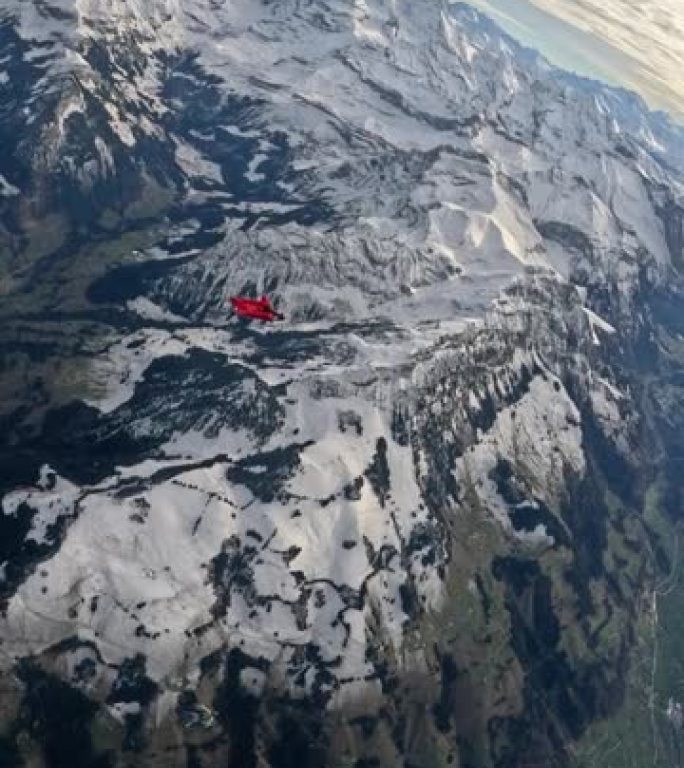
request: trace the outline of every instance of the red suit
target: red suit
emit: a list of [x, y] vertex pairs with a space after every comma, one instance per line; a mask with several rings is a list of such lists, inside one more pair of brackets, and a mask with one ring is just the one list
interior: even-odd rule
[[230, 301], [234, 312], [240, 317], [251, 319], [256, 319], [269, 322], [283, 319], [283, 315], [275, 311], [268, 297], [264, 296], [259, 299], [252, 299], [241, 297], [231, 297]]

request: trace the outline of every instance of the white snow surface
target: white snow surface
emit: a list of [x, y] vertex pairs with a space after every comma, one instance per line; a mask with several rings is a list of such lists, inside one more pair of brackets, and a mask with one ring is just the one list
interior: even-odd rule
[[0, 176], [0, 196], [8, 197], [12, 197], [20, 194], [20, 190], [16, 186], [11, 184], [1, 173]]
[[[521, 331], [533, 300], [501, 294], [510, 285], [538, 287], [537, 278], [568, 288], [583, 276], [576, 300], [588, 346], [614, 328], [583, 305], [586, 280], [617, 283], [627, 301], [643, 268], [664, 282], [673, 259], [653, 191], [664, 181], [684, 199], [676, 134], [627, 108], [615, 94], [550, 78], [547, 65], [516, 50], [471, 11], [406, 0], [259, 3], [254, 0], [50, 0], [40, 4], [8, 0], [24, 40], [54, 45], [63, 75], [64, 54], [92, 35], [120, 45], [130, 32], [146, 55], [137, 81], [118, 83], [103, 103], [113, 133], [130, 149], [141, 134], [162, 135], [164, 109], [158, 52], [196, 52], [203, 70], [222, 79], [223, 94], [261, 98], [260, 118], [249, 130], [230, 122], [217, 128], [257, 144], [242, 180], [260, 185], [278, 133], [287, 135], [292, 188], [307, 199], [328, 201], [338, 218], [336, 226], [296, 224], [248, 229], [233, 221], [220, 243], [201, 252], [152, 294], [127, 303], [144, 327], [114, 342], [95, 362], [92, 382], [100, 387], [87, 403], [107, 417], [130, 400], [153, 361], [202, 349], [245, 367], [278, 392], [283, 422], [266, 438], [245, 429], [180, 430], [146, 460], [117, 468], [100, 483], [81, 487], [62, 477], [5, 496], [1, 513], [14, 516], [23, 503], [35, 510], [30, 537], [41, 544], [59, 519], [69, 523], [59, 548], [21, 584], [0, 621], [5, 661], [76, 635], [95, 642], [107, 663], [144, 653], [149, 675], [171, 689], [209, 652], [243, 643], [252, 655], [278, 659], [294, 692], [300, 672], [310, 687], [316, 672], [294, 653], [312, 642], [341, 685], [336, 700], [361, 687], [372, 669], [365, 656], [374, 612], [382, 617], [384, 635], [401, 656], [405, 621], [400, 588], [410, 583], [427, 610], [438, 610], [444, 595], [437, 567], [402, 555], [413, 531], [432, 523], [419, 489], [426, 459], [392, 437], [392, 404], [425, 389], [449, 363], [452, 347], [484, 330]], [[567, 470], [585, 472], [580, 414], [556, 373], [545, 369], [514, 404], [505, 406], [452, 468], [460, 485], [473, 484], [488, 519], [525, 547], [548, 546], [548, 532], [516, 533], [490, 474], [500, 459], [526, 466], [530, 494], [552, 506]], [[227, 317], [226, 297], [247, 285], [277, 285], [277, 298], [288, 319], [281, 324], [238, 333]], [[221, 167], [185, 139], [169, 136], [190, 193], [206, 198], [226, 181]], [[512, 354], [505, 370], [484, 372], [472, 388], [455, 393], [475, 411], [487, 396], [511, 390], [522, 365], [539, 361], [529, 349]], [[621, 392], [610, 382], [592, 381], [592, 402], [604, 422], [618, 424]], [[216, 583], [215, 567], [238, 550], [249, 568], [249, 589]], [[300, 203], [224, 198], [243, 216], [289, 215]], [[368, 472], [382, 443], [391, 480], [389, 499], [375, 491]], [[271, 470], [265, 456], [296, 447], [297, 463], [289, 474]], [[80, 103], [74, 100], [62, 106], [58, 141], [63, 141]], [[278, 352], [301, 339], [316, 341], [293, 361]], [[80, 88], [96, 89], [97, 76], [78, 60]], [[278, 488], [270, 499], [253, 490], [263, 474]], [[103, 169], [110, 169], [112, 153], [104, 140], [97, 145]], [[245, 475], [230, 472], [248, 457], [260, 457]], [[182, 318], [167, 307], [181, 296], [189, 308]], [[438, 417], [453, 405], [437, 399], [430, 406]], [[552, 305], [538, 312], [550, 323], [557, 318]], [[146, 106], [140, 113], [126, 112], [129, 102]], [[0, 195], [13, 190], [0, 176]], [[256, 691], [263, 683], [246, 675]]]
[[[288, 373], [285, 420], [274, 436], [259, 446], [249, 434], [226, 429], [210, 437], [200, 432], [179, 433], [162, 448], [162, 457], [123, 468], [96, 486], [80, 488], [45, 469], [36, 488], [16, 492], [4, 499], [3, 514], [13, 514], [24, 501], [37, 511], [31, 536], [41, 542], [48, 525], [63, 517], [71, 521], [61, 546], [18, 590], [0, 624], [7, 658], [39, 650], [73, 635], [96, 642], [105, 662], [116, 664], [137, 653], [145, 654], [148, 674], [166, 688], [173, 688], [204, 656], [222, 646], [242, 646], [283, 666], [292, 692], [300, 690], [296, 675], [314, 679], [295, 659], [295, 649], [313, 642], [341, 685], [333, 700], [338, 704], [371, 684], [364, 679], [373, 672], [365, 657], [371, 616], [382, 616], [383, 636], [401, 654], [405, 621], [400, 590], [409, 578], [426, 609], [439, 610], [444, 590], [434, 565], [424, 564], [418, 552], [407, 563], [400, 554], [415, 527], [431, 523], [422, 499], [411, 446], [400, 446], [391, 436], [389, 406], [400, 392], [419, 385], [433, 363], [411, 364], [404, 379], [373, 354], [345, 367], [326, 366], [323, 358]], [[453, 467], [458, 482], [474, 481], [489, 516], [531, 549], [552, 544], [543, 526], [528, 535], [512, 532], [504, 504], [488, 476], [499, 458], [523, 462], [538, 484], [529, 491], [551, 503], [567, 468], [581, 475], [584, 469], [579, 413], [555, 376], [550, 373], [533, 378], [528, 391], [516, 404], [499, 412], [495, 423]], [[163, 354], [182, 355], [199, 345], [238, 358], [246, 352], [222, 329], [180, 327], [174, 332], [145, 328], [110, 348], [106, 364], [121, 382], [97, 407], [109, 414], [128, 399], [151, 361]], [[270, 501], [259, 497], [243, 482], [226, 478], [228, 468], [243, 457], [263, 454], [295, 444], [302, 445], [297, 466]], [[247, 592], [229, 586], [230, 602], [224, 613], [215, 611], [219, 597], [212, 579], [212, 560], [235, 539], [252, 549], [252, 585]], [[373, 490], [367, 474], [381, 437], [386, 442], [391, 494], [383, 502]], [[367, 548], [388, 553], [380, 570], [371, 567]], [[415, 353], [408, 344], [403, 359], [431, 354], [423, 343]], [[344, 492], [358, 477], [364, 480], [355, 499]], [[251, 472], [274, 481], [266, 461]], [[348, 603], [350, 592], [368, 595], [363, 605]], [[134, 480], [140, 491], [121, 495], [118, 489]], [[353, 415], [343, 432], [338, 425], [347, 413]], [[469, 393], [475, 407], [483, 392]], [[149, 482], [162, 469], [167, 479]], [[512, 365], [530, 361], [521, 356]]]

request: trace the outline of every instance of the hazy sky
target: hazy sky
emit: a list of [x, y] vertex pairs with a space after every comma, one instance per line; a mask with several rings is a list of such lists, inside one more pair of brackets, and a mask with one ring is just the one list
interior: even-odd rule
[[486, 12], [511, 34], [526, 44], [535, 47], [554, 63], [582, 74], [627, 87], [640, 93], [652, 108], [667, 110], [684, 123], [684, 0], [469, 0], [471, 4]]

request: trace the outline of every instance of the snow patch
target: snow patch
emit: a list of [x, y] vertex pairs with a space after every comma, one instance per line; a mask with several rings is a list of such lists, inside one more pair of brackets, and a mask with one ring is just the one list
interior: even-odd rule
[[8, 182], [2, 174], [0, 174], [0, 197], [7, 197], [18, 196], [20, 193], [20, 189]]

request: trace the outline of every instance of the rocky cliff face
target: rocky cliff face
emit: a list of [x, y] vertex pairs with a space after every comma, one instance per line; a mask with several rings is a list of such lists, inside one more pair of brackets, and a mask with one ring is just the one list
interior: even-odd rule
[[[436, 766], [625, 765], [626, 756], [662, 766], [678, 752], [678, 691], [673, 681], [681, 656], [677, 633], [682, 439], [682, 234], [682, 133], [629, 96], [556, 72], [465, 6], [406, 2], [63, 2], [10, 4], [0, 17], [0, 174], [1, 278], [0, 542], [1, 658], [0, 755], [9, 765], [72, 766]], [[288, 319], [269, 327], [243, 326], [228, 316], [226, 297], [236, 292], [271, 294]]]

